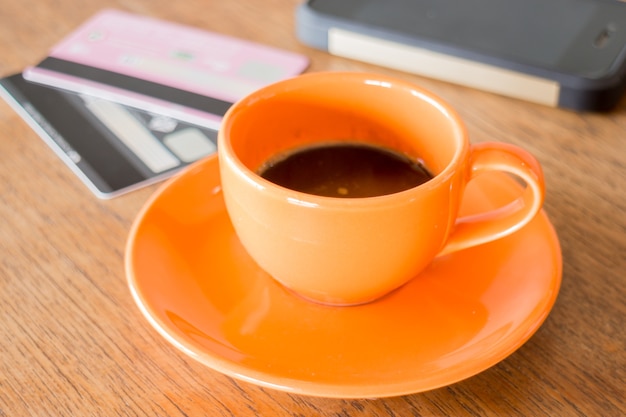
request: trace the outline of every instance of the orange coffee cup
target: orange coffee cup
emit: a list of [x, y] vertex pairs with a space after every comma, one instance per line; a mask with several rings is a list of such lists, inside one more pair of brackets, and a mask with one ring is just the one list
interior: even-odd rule
[[[516, 146], [495, 142], [470, 145], [466, 128], [454, 110], [437, 96], [408, 82], [376, 74], [330, 72], [308, 74], [273, 84], [255, 92], [236, 103], [226, 114], [219, 132], [218, 149], [222, 187], [228, 213], [241, 243], [259, 266], [284, 286], [307, 299], [333, 305], [351, 305], [369, 302], [390, 292], [416, 277], [436, 257], [501, 238], [523, 227], [540, 211], [544, 196], [544, 181], [540, 165], [532, 155]], [[272, 183], [258, 175], [259, 168], [274, 156], [329, 141], [348, 141], [386, 147], [423, 161], [434, 177], [424, 184], [392, 194], [362, 198], [325, 197], [296, 191]], [[479, 175], [490, 175], [491, 170], [513, 174], [525, 184], [518, 199], [500, 209], [464, 218], [457, 217], [466, 184]]]

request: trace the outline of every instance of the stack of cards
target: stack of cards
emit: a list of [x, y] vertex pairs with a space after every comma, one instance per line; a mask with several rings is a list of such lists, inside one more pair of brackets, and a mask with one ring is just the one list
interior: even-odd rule
[[165, 178], [188, 164], [215, 152], [217, 133], [222, 118], [232, 103], [260, 87], [301, 73], [309, 63], [305, 56], [197, 29], [113, 10], [106, 10], [96, 15], [55, 46], [43, 61], [23, 72], [0, 80], [0, 93], [99, 198], [109, 198]]

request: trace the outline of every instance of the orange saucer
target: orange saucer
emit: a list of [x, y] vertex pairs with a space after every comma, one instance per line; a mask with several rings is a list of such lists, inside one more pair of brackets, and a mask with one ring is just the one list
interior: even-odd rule
[[[327, 307], [306, 301], [284, 289], [256, 266], [241, 246], [226, 213], [221, 193], [217, 159], [212, 157], [197, 163], [169, 181], [148, 201], [133, 225], [126, 248], [126, 272], [133, 297], [149, 322], [162, 336], [187, 355], [224, 374], [263, 386], [306, 395], [349, 398], [385, 397], [419, 392], [454, 383], [483, 371], [513, 353], [540, 327], [554, 303], [561, 283], [562, 262], [559, 242], [551, 224], [543, 212], [524, 229], [498, 241], [439, 258], [422, 274], [403, 287], [375, 302], [357, 307]], [[507, 177], [489, 174], [472, 181], [466, 195], [464, 213], [499, 206], [520, 192], [516, 183]]]

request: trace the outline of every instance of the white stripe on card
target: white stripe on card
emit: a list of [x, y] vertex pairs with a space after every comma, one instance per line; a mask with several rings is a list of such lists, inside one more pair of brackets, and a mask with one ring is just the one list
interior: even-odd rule
[[162, 172], [180, 165], [181, 162], [147, 129], [126, 110], [121, 105], [108, 101], [97, 98], [86, 96], [81, 96], [87, 108], [101, 121], [151, 170], [156, 173]]

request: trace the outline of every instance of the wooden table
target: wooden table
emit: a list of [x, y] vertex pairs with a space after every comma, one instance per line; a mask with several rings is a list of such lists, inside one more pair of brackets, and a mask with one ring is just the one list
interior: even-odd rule
[[294, 35], [294, 0], [182, 1], [149, 0], [5, 1], [0, 9], [0, 75], [6, 76], [40, 60], [52, 45], [102, 7], [115, 7], [265, 43], [311, 56], [310, 70], [363, 70], [383, 72], [409, 79], [436, 92], [456, 107], [466, 121], [473, 141], [498, 140], [521, 145], [535, 154], [544, 166], [547, 184], [545, 209], [560, 235], [564, 260], [563, 282], [556, 305], [544, 325], [524, 346], [494, 367], [454, 385], [419, 394], [376, 400], [346, 400], [305, 397], [258, 387], [212, 371], [176, 350], [151, 328], [133, 301], [123, 272], [124, 247], [131, 223], [156, 185], [107, 201], [97, 200], [6, 103], [0, 103], [0, 416], [170, 415], [175, 416], [321, 415], [336, 416], [479, 415], [626, 416], [626, 300], [626, 99], [609, 114], [585, 114], [544, 107], [331, 56], [299, 44]]

